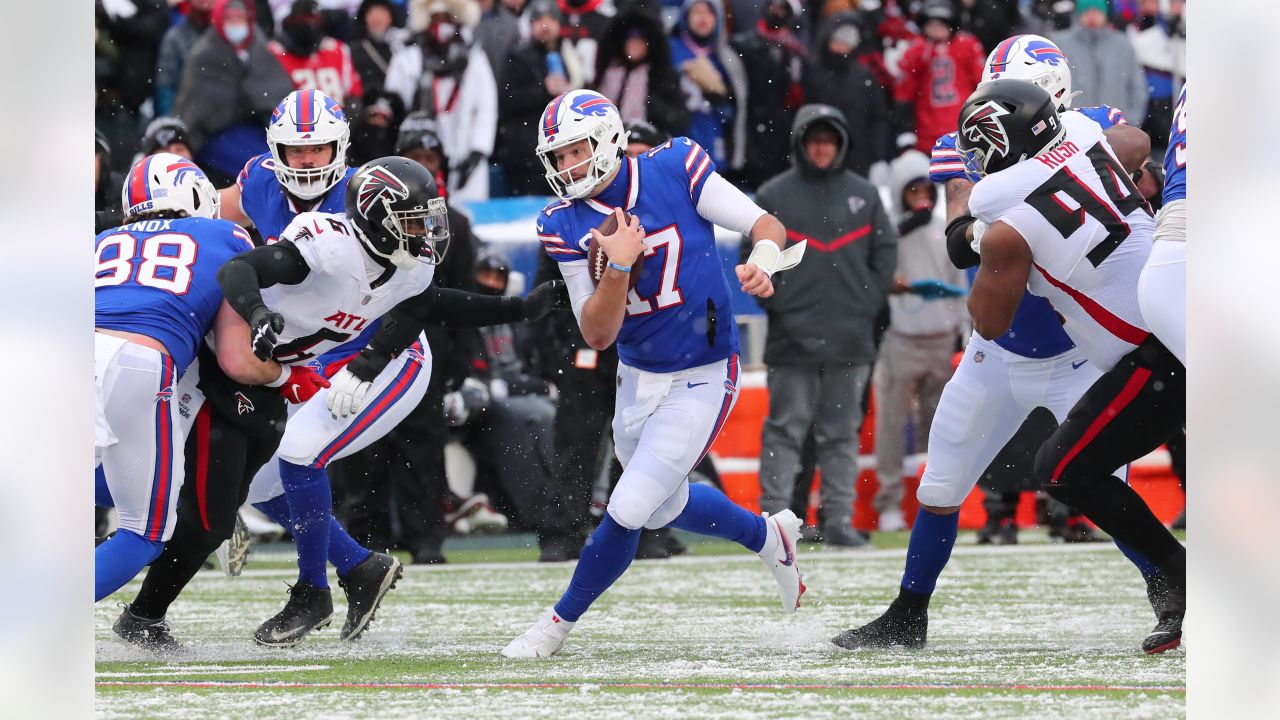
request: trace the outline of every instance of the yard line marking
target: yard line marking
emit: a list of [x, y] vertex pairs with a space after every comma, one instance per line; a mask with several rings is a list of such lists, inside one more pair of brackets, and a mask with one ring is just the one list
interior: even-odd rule
[[220, 681], [96, 681], [97, 687], [132, 687], [147, 688], [170, 687], [236, 689], [415, 689], [479, 690], [500, 689], [525, 690], [590, 689], [660, 690], [712, 689], [735, 690], [796, 690], [941, 691], [971, 690], [978, 691], [1070, 692], [1162, 692], [1185, 693], [1185, 686], [1099, 685], [967, 684], [890, 684], [792, 683], [760, 684], [744, 683], [728, 684], [691, 682], [655, 683], [604, 683], [598, 682], [566, 683], [425, 683], [403, 682], [292, 682]]
[[172, 665], [148, 671], [116, 671], [96, 672], [96, 678], [127, 678], [172, 677], [188, 676], [196, 673], [222, 675], [239, 675], [270, 672], [291, 672], [322, 671], [331, 669], [331, 665], [240, 665], [234, 666], [212, 665]]

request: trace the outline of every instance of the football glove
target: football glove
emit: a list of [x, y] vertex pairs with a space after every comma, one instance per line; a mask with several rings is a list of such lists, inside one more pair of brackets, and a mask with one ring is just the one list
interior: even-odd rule
[[561, 279], [542, 283], [533, 288], [524, 299], [524, 320], [529, 321], [535, 321], [544, 317], [555, 308], [568, 306], [568, 297], [566, 284]]
[[247, 322], [250, 328], [252, 346], [254, 355], [264, 362], [272, 359], [272, 353], [278, 342], [278, 333], [282, 332], [285, 326], [284, 316], [263, 305], [253, 310]]
[[310, 365], [299, 365], [291, 368], [289, 377], [280, 389], [280, 393], [288, 401], [295, 404], [300, 404], [306, 402], [323, 388], [330, 387], [331, 383]]
[[344, 368], [332, 378], [330, 389], [326, 402], [333, 418], [338, 419], [358, 413], [362, 407], [366, 396], [371, 386], [371, 381], [362, 380], [348, 369]]

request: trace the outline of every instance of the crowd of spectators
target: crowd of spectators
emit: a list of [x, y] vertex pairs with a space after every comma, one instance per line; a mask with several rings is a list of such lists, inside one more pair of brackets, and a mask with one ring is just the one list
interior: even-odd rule
[[[1153, 155], [1163, 153], [1174, 101], [1185, 78], [1184, 0], [96, 0], [96, 202], [99, 227], [111, 224], [122, 175], [138, 154], [164, 150], [194, 159], [220, 187], [231, 183], [247, 159], [266, 151], [264, 128], [277, 104], [293, 89], [316, 88], [342, 104], [351, 123], [350, 164], [398, 152], [430, 168], [451, 201], [549, 193], [534, 151], [537, 122], [548, 101], [567, 90], [591, 87], [615, 102], [635, 139], [651, 145], [673, 136], [690, 136], [709, 152], [720, 172], [781, 216], [797, 211], [796, 192], [839, 186], [848, 198], [849, 228], [864, 214], [902, 245], [896, 263], [852, 255], [835, 273], [862, 273], [861, 291], [830, 298], [860, 323], [846, 343], [828, 347], [827, 357], [785, 346], [786, 333], [770, 331], [770, 385], [817, 387], [826, 362], [846, 367], [851, 379], [827, 418], [798, 412], [770, 418], [765, 443], [784, 450], [778, 462], [761, 464], [773, 510], [788, 504], [802, 454], [833, 478], [850, 462], [859, 415], [851, 402], [873, 378], [878, 393], [894, 399], [879, 434], [899, 436], [911, 402], [923, 409], [914, 424], [917, 439], [927, 434], [929, 410], [948, 375], [947, 346], [961, 337], [962, 310], [942, 302], [923, 315], [907, 290], [920, 282], [960, 286], [928, 241], [939, 233], [930, 211], [939, 198], [926, 180], [925, 159], [935, 138], [954, 127], [956, 111], [978, 82], [984, 57], [1008, 35], [1031, 31], [1054, 39], [1072, 64], [1077, 106], [1109, 103], [1152, 136]], [[581, 539], [594, 481], [611, 475], [600, 439], [609, 407], [583, 388], [610, 390], [614, 356], [585, 351], [573, 325], [560, 317], [526, 339], [519, 328], [500, 327], [461, 337], [432, 337], [432, 346], [462, 359], [433, 385], [423, 415], [371, 451], [387, 463], [444, 471], [439, 445], [458, 440], [478, 459], [477, 475], [517, 526], [539, 533], [546, 559], [568, 559]], [[410, 479], [393, 473], [378, 487], [349, 481], [353, 532], [408, 546], [421, 562], [440, 562], [441, 513], [459, 518], [465, 499], [441, 486], [419, 493]], [[465, 218], [451, 208], [455, 262], [439, 279], [461, 287], [507, 292], [507, 264], [470, 235]], [[781, 317], [807, 287], [783, 280], [768, 314]], [[876, 508], [891, 514], [901, 498], [901, 483], [888, 482]], [[906, 448], [893, 442], [880, 471], [895, 476]], [[802, 111], [821, 114], [808, 137], [792, 135]], [[436, 438], [430, 458], [405, 458], [427, 434]], [[848, 527], [847, 506], [827, 518], [831, 537]], [[810, 231], [822, 243], [850, 229], [828, 224]], [[814, 169], [825, 142], [836, 167]], [[891, 189], [887, 216], [872, 184]], [[581, 376], [569, 391], [555, 386], [567, 372]], [[663, 556], [670, 539], [658, 537], [651, 556]], [[442, 410], [455, 429], [442, 430]]]

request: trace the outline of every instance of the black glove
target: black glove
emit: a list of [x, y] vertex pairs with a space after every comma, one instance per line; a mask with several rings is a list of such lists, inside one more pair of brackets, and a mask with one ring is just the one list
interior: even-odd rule
[[933, 214], [933, 208], [921, 208], [923, 209], [914, 210], [907, 216], [901, 220], [898, 226], [898, 232], [900, 236], [904, 236], [917, 229], [926, 225], [932, 220]]
[[471, 175], [484, 160], [485, 156], [481, 153], [477, 151], [472, 151], [454, 171], [457, 178], [457, 186], [461, 187], [465, 186]]
[[568, 307], [569, 301], [566, 284], [561, 280], [554, 280], [537, 285], [524, 299], [524, 321], [535, 321], [544, 317], [552, 310], [558, 307]]
[[277, 333], [282, 332], [285, 326], [284, 317], [265, 306], [260, 306], [253, 310], [248, 320], [251, 333], [251, 339], [254, 355], [264, 361], [270, 360], [274, 349], [278, 342]]

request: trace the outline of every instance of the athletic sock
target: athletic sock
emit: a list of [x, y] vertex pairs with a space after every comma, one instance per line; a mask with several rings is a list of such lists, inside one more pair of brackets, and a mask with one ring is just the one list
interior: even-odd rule
[[1115, 544], [1125, 557], [1137, 567], [1143, 577], [1148, 578], [1160, 572], [1159, 567], [1133, 548], [1120, 540], [1116, 540]]
[[[329, 563], [333, 564], [339, 576], [344, 576], [370, 556], [372, 551], [359, 544], [336, 519], [330, 515], [328, 549], [327, 555]], [[293, 523], [286, 495], [281, 495], [264, 502], [254, 503], [253, 506], [285, 528], [293, 528]]]
[[121, 529], [95, 548], [95, 603], [111, 594], [130, 581], [149, 563], [161, 554], [164, 546], [164, 542], [147, 540], [132, 531]]
[[634, 558], [641, 533], [640, 529], [630, 530], [621, 525], [606, 511], [602, 522], [587, 540], [569, 586], [560, 600], [554, 607], [554, 611], [560, 618], [575, 623], [595, 600], [623, 574]]
[[347, 531], [336, 518], [331, 516], [330, 522], [328, 548], [327, 555], [329, 562], [333, 564], [339, 576], [344, 577], [353, 569], [371, 556], [372, 551], [359, 544]]
[[925, 597], [925, 603], [934, 590], [938, 577], [948, 562], [958, 534], [959, 512], [941, 516], [922, 509], [918, 511], [910, 536], [905, 568], [901, 585], [903, 590]]
[[717, 537], [737, 542], [753, 552], [760, 553], [763, 549], [769, 533], [765, 519], [744, 509], [727, 498], [724, 493], [708, 485], [690, 484], [688, 501], [684, 509], [668, 526], [695, 533]]
[[329, 542], [332, 496], [326, 471], [322, 468], [307, 467], [280, 460], [281, 477], [292, 520], [291, 530], [295, 540], [298, 555], [299, 581], [309, 583], [318, 588], [328, 588], [327, 567], [327, 552]]

